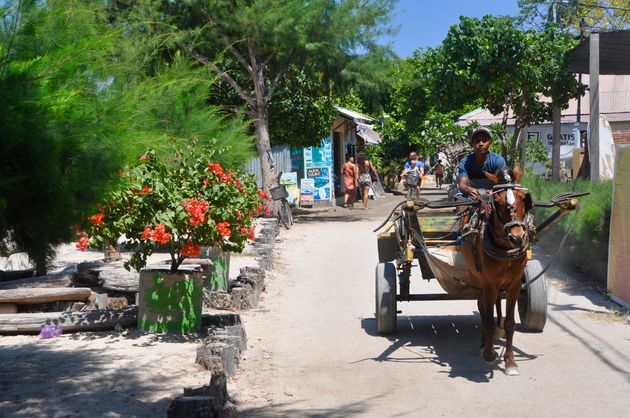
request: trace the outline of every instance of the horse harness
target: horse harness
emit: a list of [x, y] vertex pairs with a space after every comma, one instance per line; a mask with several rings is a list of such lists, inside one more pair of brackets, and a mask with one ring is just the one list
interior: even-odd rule
[[[461, 240], [470, 242], [476, 269], [480, 274], [482, 269], [476, 247], [471, 237], [477, 235], [481, 241], [483, 251], [492, 258], [499, 261], [510, 261], [520, 259], [527, 251], [535, 230], [533, 223], [533, 216], [527, 212], [531, 207], [531, 196], [527, 192], [524, 204], [526, 212], [524, 220], [517, 220], [517, 203], [514, 194], [514, 190], [527, 190], [519, 184], [508, 183], [494, 186], [491, 192], [487, 191], [481, 195], [480, 203], [474, 207], [462, 213], [460, 217], [464, 223], [464, 218], [469, 217], [469, 221], [462, 226]], [[502, 225], [504, 236], [498, 236], [492, 225], [492, 215], [497, 216], [497, 209], [495, 204], [494, 195], [502, 192], [506, 192], [506, 200], [510, 213], [510, 221]], [[521, 226], [526, 234], [520, 245], [516, 248], [506, 235], [514, 226]], [[501, 242], [511, 243], [512, 249], [497, 245]]]

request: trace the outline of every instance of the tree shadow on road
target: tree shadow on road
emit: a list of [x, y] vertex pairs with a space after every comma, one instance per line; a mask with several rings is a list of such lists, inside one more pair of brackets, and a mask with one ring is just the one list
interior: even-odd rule
[[61, 351], [50, 350], [43, 341], [33, 340], [33, 343], [3, 346], [0, 355], [0, 361], [3, 370], [0, 374], [0, 416], [22, 417], [45, 416], [81, 417], [88, 416], [146, 416], [147, 411], [166, 411], [172, 399], [162, 399], [155, 401], [145, 401], [141, 399], [149, 399], [159, 386], [159, 378], [151, 378], [152, 366], [141, 367], [145, 374], [137, 368], [117, 369], [109, 365], [116, 360], [102, 350], [88, 349]]
[[[394, 335], [380, 336], [376, 330], [376, 322], [373, 318], [362, 319], [361, 326], [367, 334], [379, 338], [386, 338], [392, 343], [386, 350], [369, 360], [381, 362], [425, 363], [435, 365], [440, 368], [439, 373], [447, 373], [450, 378], [464, 378], [470, 381], [479, 383], [488, 382], [493, 378], [496, 371], [504, 372], [502, 359], [504, 344], [504, 340], [495, 339], [495, 349], [500, 356], [496, 362], [489, 365], [484, 362], [479, 352], [481, 333], [479, 317], [477, 313], [470, 315], [454, 315], [398, 316], [397, 331]], [[534, 359], [538, 356], [523, 352], [514, 345], [514, 350], [517, 363]], [[515, 342], [518, 342], [518, 332], [515, 336]]]
[[249, 408], [245, 410], [240, 410], [233, 416], [236, 418], [243, 418], [276, 417], [313, 418], [317, 417], [336, 418], [340, 418], [358, 416], [363, 416], [367, 414], [372, 404], [378, 401], [378, 397], [370, 397], [369, 399], [345, 404], [331, 408], [313, 408], [301, 407], [299, 402], [285, 403], [271, 405], [259, 407]]

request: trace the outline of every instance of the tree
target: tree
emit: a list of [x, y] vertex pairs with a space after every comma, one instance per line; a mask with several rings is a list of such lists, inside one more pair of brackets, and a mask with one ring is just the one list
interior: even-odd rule
[[246, 125], [237, 120], [227, 121], [216, 108], [209, 108], [205, 100], [208, 94], [209, 75], [192, 69], [181, 59], [173, 59], [170, 66], [154, 65], [150, 74], [143, 72], [148, 67], [135, 64], [137, 57], [125, 50], [133, 41], [128, 32], [113, 30], [99, 2], [71, 1], [58, 2], [10, 1], [4, 3], [0, 33], [0, 122], [3, 150], [0, 154], [0, 240], [11, 239], [34, 260], [38, 274], [44, 273], [56, 245], [75, 239], [70, 226], [95, 210], [95, 205], [106, 192], [116, 187], [120, 169], [138, 158], [149, 147], [164, 148], [176, 141], [196, 137], [203, 145], [217, 147], [217, 156], [232, 165], [242, 161], [252, 143]]
[[581, 34], [585, 31], [603, 31], [627, 29], [630, 25], [630, 7], [627, 0], [595, 0], [581, 1], [575, 0], [561, 1], [555, 0], [551, 1], [545, 0], [519, 0], [520, 14], [518, 21], [522, 24], [529, 25], [539, 29], [546, 28], [549, 23], [557, 23], [560, 27], [568, 29], [574, 34]]
[[[578, 83], [572, 75], [565, 70], [564, 61], [566, 52], [573, 46], [575, 41], [552, 26], [540, 33], [515, 29], [510, 19], [485, 16], [481, 20], [462, 17], [458, 26], [452, 26], [441, 46], [442, 59], [438, 64], [435, 88], [442, 100], [442, 105], [445, 109], [458, 108], [481, 100], [492, 113], [503, 115], [503, 131], [506, 132], [508, 115], [514, 114], [515, 130], [511, 138], [504, 141], [504, 152], [510, 162], [514, 162], [519, 148], [519, 133], [524, 127], [550, 119], [552, 106], [566, 107], [569, 99], [583, 94], [585, 86]], [[542, 99], [541, 95], [548, 97], [551, 101]]]
[[263, 189], [269, 189], [274, 181], [266, 155], [271, 145], [269, 126], [269, 106], [291, 67], [306, 69], [307, 74], [316, 74], [324, 81], [342, 77], [345, 69], [359, 55], [357, 51], [362, 47], [370, 52], [376, 38], [384, 31], [393, 0], [346, 0], [342, 1], [330, 0], [237, 0], [230, 2], [218, 0], [195, 0], [187, 2], [154, 2], [171, 18], [174, 25], [183, 31], [178, 46], [201, 65], [211, 68], [233, 91], [241, 101], [244, 113], [253, 119], [256, 137], [256, 148], [261, 158]]

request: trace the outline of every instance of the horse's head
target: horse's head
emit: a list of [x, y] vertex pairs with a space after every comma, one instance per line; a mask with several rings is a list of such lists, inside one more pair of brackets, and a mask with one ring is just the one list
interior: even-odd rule
[[493, 220], [494, 236], [511, 244], [513, 248], [520, 248], [527, 245], [529, 236], [529, 221], [528, 212], [531, 207], [532, 202], [530, 196], [524, 188], [519, 184], [521, 179], [521, 168], [517, 166], [510, 170], [505, 169], [497, 171], [491, 178], [495, 184], [492, 194], [492, 212], [494, 213]]

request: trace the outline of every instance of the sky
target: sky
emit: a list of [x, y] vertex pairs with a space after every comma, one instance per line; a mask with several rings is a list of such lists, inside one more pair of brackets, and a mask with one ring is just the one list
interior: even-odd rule
[[394, 50], [402, 59], [412, 56], [414, 50], [420, 47], [426, 48], [439, 46], [446, 35], [451, 25], [458, 23], [461, 16], [481, 18], [485, 15], [517, 15], [519, 10], [516, 0], [399, 0], [392, 17], [392, 26], [399, 27], [399, 32], [392, 37], [381, 37], [381, 43], [391, 43]]

